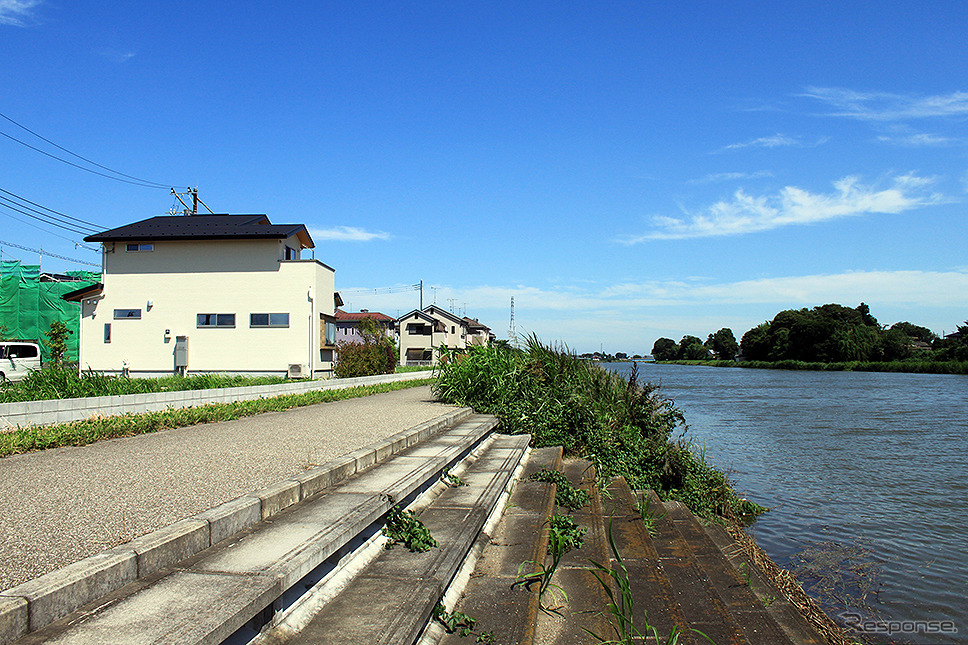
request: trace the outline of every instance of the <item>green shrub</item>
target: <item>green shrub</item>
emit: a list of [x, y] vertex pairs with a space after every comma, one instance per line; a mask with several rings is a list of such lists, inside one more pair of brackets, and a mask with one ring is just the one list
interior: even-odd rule
[[340, 342], [337, 347], [337, 361], [334, 367], [334, 373], [337, 378], [345, 378], [394, 373], [398, 362], [397, 350], [392, 340], [385, 334], [372, 317], [366, 316], [360, 322], [360, 327], [363, 337], [363, 342]]

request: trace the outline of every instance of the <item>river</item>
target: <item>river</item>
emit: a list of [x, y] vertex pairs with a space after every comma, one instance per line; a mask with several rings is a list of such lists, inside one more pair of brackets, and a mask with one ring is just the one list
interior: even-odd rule
[[[639, 379], [661, 384], [661, 393], [683, 410], [688, 426], [687, 438], [704, 451], [708, 460], [727, 473], [739, 492], [771, 509], [749, 529], [759, 545], [782, 567], [793, 570], [807, 591], [842, 625], [870, 621], [862, 631], [868, 640], [881, 643], [968, 644], [968, 376], [838, 372], [812, 372], [639, 364]], [[626, 375], [632, 364], [614, 363], [604, 366]]]

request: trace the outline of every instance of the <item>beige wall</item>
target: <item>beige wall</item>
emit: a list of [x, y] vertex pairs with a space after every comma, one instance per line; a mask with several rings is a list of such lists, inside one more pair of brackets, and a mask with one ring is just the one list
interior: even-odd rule
[[[153, 252], [124, 252], [124, 244], [106, 245], [103, 296], [82, 302], [80, 369], [120, 371], [125, 361], [132, 373], [173, 373], [176, 336], [189, 336], [189, 372], [223, 371], [236, 372], [285, 372], [290, 364], [301, 364], [304, 369], [331, 370], [331, 363], [320, 363], [320, 313], [333, 313], [334, 271], [314, 260], [280, 261], [280, 244], [278, 240], [248, 241], [229, 240], [213, 242], [155, 242]], [[250, 328], [250, 313], [289, 313], [289, 328]], [[235, 328], [197, 328], [196, 320], [199, 313], [235, 313]], [[114, 309], [141, 309], [141, 319], [114, 319]], [[105, 323], [111, 324], [111, 343], [103, 342]]]
[[445, 325], [446, 332], [433, 332], [431, 336], [423, 335], [411, 335], [407, 333], [406, 325], [411, 323], [431, 325], [423, 318], [413, 316], [399, 320], [400, 348], [400, 364], [406, 364], [407, 356], [407, 350], [413, 348], [434, 348], [432, 361], [436, 363], [439, 357], [437, 349], [442, 345], [455, 349], [463, 349], [467, 347], [466, 327], [462, 324], [430, 312], [423, 312], [428, 316], [440, 321]]

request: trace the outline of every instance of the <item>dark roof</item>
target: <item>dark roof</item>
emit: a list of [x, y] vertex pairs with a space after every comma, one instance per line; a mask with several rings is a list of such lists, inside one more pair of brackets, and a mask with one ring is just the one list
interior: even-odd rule
[[73, 302], [78, 302], [83, 299], [91, 296], [98, 295], [103, 291], [103, 283], [97, 283], [92, 285], [86, 286], [76, 290], [63, 294], [62, 299]]
[[470, 330], [485, 330], [490, 331], [490, 328], [476, 320], [465, 316], [462, 320], [467, 325]]
[[347, 312], [340, 309], [337, 309], [335, 313], [335, 318], [340, 321], [345, 321], [350, 322], [359, 321], [364, 318], [369, 317], [378, 322], [395, 322], [395, 319], [387, 315], [377, 312], [361, 311], [363, 312]]
[[267, 215], [203, 215], [181, 216], [158, 216], [85, 237], [88, 242], [180, 240], [255, 239], [285, 239], [294, 235], [298, 236], [303, 248], [314, 248], [313, 242], [305, 226], [301, 224], [271, 224]]

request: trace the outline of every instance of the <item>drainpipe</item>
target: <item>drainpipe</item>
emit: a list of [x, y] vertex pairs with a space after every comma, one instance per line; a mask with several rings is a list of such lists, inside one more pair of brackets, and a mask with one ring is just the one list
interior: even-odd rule
[[307, 292], [307, 296], [310, 304], [309, 325], [308, 360], [309, 378], [314, 378], [313, 344], [314, 330], [314, 315], [315, 313], [312, 286], [310, 286]]

